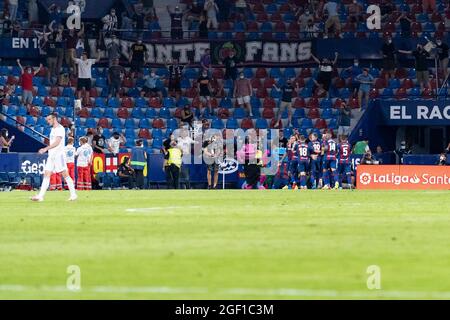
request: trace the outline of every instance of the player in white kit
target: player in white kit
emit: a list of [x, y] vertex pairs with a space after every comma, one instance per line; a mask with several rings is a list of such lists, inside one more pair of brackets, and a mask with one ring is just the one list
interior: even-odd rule
[[48, 151], [48, 158], [44, 170], [44, 177], [39, 194], [31, 198], [32, 201], [40, 202], [44, 200], [44, 197], [50, 183], [50, 178], [53, 172], [59, 173], [63, 176], [70, 191], [70, 196], [69, 201], [75, 201], [77, 198], [73, 179], [69, 176], [64, 153], [65, 149], [65, 130], [63, 126], [59, 124], [56, 114], [52, 114], [46, 117], [46, 121], [51, 128], [50, 139], [50, 144], [46, 147], [39, 150], [39, 154], [44, 154]]

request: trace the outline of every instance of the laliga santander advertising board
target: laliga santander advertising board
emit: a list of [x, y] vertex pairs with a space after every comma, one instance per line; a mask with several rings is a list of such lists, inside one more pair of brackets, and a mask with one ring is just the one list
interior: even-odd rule
[[399, 165], [360, 165], [357, 169], [357, 189], [370, 189], [415, 190], [450, 190], [450, 166], [433, 166]]

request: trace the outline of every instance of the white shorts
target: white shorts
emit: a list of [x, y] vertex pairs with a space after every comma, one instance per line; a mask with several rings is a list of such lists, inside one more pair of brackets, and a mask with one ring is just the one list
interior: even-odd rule
[[54, 173], [61, 173], [65, 171], [67, 171], [67, 165], [65, 160], [64, 153], [60, 153], [55, 155], [49, 156], [46, 162], [45, 169], [43, 170], [48, 171]]
[[250, 96], [246, 96], [242, 97], [238, 97], [237, 100], [239, 105], [241, 105], [245, 103], [250, 103]]

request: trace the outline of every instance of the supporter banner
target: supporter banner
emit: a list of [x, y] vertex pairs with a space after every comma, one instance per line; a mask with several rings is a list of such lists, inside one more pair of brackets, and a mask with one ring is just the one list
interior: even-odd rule
[[233, 51], [240, 62], [247, 63], [257, 63], [270, 64], [274, 63], [287, 64], [296, 64], [304, 62], [309, 62], [311, 58], [313, 43], [312, 41], [264, 41], [258, 40], [256, 41], [228, 41], [224, 42], [218, 41], [211, 42], [211, 48], [212, 60], [214, 64], [218, 64]]
[[414, 100], [410, 101], [404, 100], [399, 100], [397, 101], [381, 101], [381, 124], [388, 125], [421, 125], [425, 126], [432, 125], [448, 125], [450, 122], [450, 100], [435, 101], [427, 100]]
[[[156, 42], [146, 43], [148, 55], [148, 62], [151, 64], [165, 64], [175, 58], [179, 58], [180, 64], [200, 63], [201, 56], [208, 47], [211, 51], [213, 64], [219, 64], [232, 50], [240, 62], [246, 64], [261, 64], [265, 65], [276, 64], [296, 64], [304, 62], [310, 62], [313, 45], [313, 41], [263, 41], [259, 40], [255, 41], [222, 41], [218, 40], [208, 41], [185, 41], [171, 42], [165, 41], [160, 43]], [[122, 39], [121, 44], [122, 53], [125, 57], [129, 57], [129, 48], [134, 42]], [[109, 39], [104, 41], [108, 43]]]
[[16, 58], [33, 59], [39, 57], [39, 53], [38, 38], [24, 38], [4, 37], [0, 37], [0, 58], [11, 58], [18, 59]]
[[92, 165], [92, 172], [95, 174], [102, 172], [111, 172], [116, 173], [120, 164], [122, 163], [124, 157], [130, 157], [130, 153], [121, 153], [117, 155], [111, 154], [94, 154]]
[[432, 189], [437, 190], [450, 190], [450, 166], [426, 166], [404, 165], [375, 165], [371, 166], [363, 165], [359, 165], [357, 169], [357, 189], [378, 189], [401, 190], [428, 190]]

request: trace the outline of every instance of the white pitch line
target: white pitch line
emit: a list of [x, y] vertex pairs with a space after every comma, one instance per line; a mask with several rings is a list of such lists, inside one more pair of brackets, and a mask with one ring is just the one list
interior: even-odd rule
[[198, 206], [170, 206], [166, 207], [159, 207], [139, 208], [130, 208], [125, 210], [125, 211], [130, 213], [147, 212], [151, 212], [167, 210], [189, 209], [196, 209], [201, 208]]
[[285, 288], [275, 289], [266, 289], [262, 288], [258, 289], [242, 288], [215, 289], [201, 288], [165, 287], [130, 287], [102, 286], [82, 287], [80, 291], [72, 291], [63, 286], [37, 286], [15, 285], [0, 285], [0, 292], [54, 292], [59, 293], [63, 292], [76, 294], [83, 293], [132, 294], [146, 293], [165, 294], [218, 294], [236, 296], [261, 296], [284, 297], [325, 298], [374, 298], [397, 299], [450, 299], [450, 292], [442, 291], [424, 292], [426, 291], [390, 291], [392, 290], [356, 291], [322, 290]]

